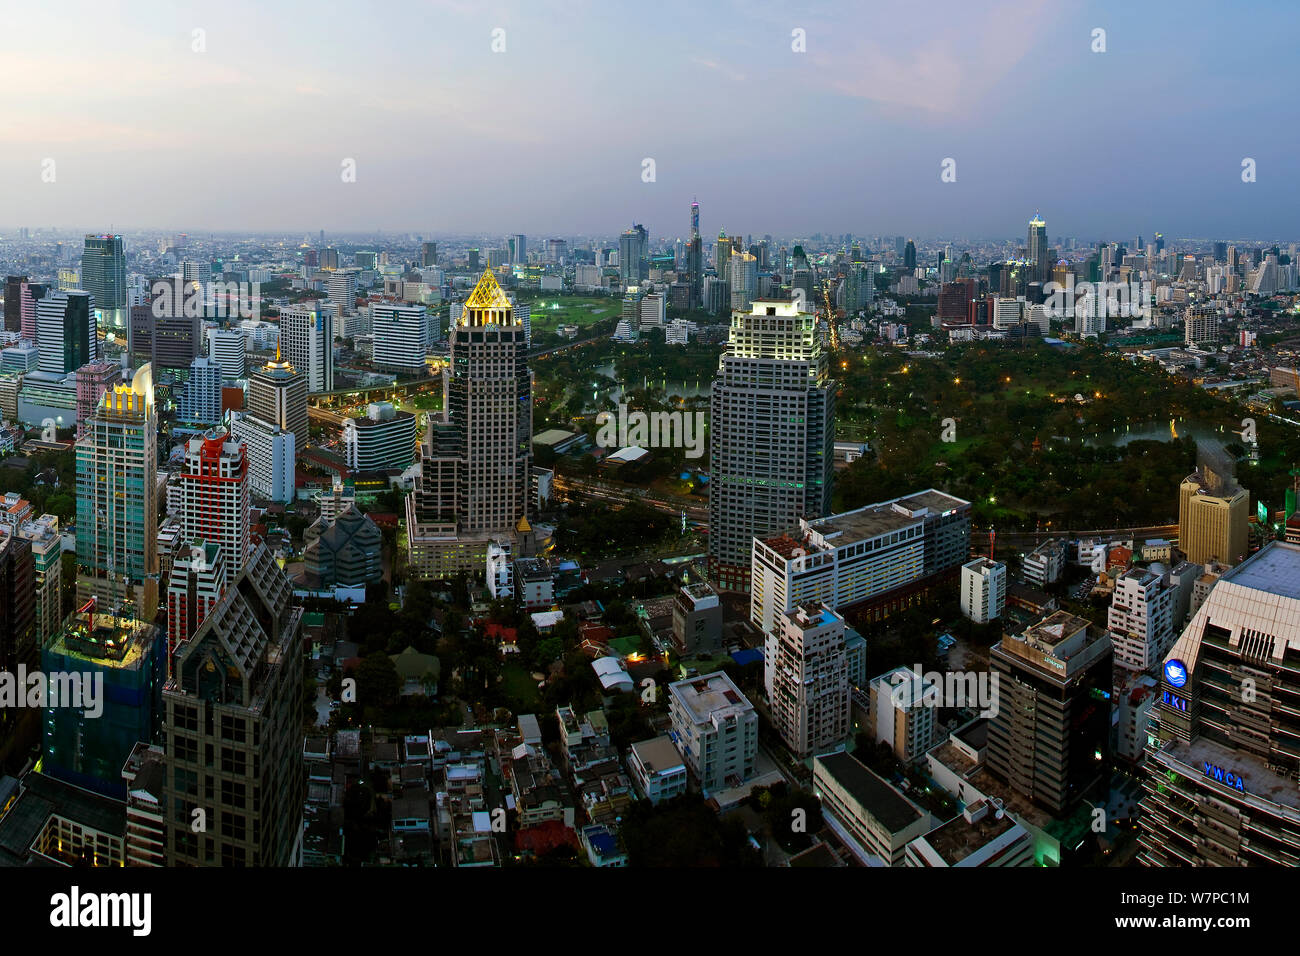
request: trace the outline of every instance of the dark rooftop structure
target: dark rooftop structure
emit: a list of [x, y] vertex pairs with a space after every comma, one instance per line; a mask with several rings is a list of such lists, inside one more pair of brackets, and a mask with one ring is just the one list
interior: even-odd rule
[[880, 777], [848, 753], [840, 752], [816, 757], [835, 781], [882, 824], [895, 833], [902, 830], [920, 818], [918, 810]]

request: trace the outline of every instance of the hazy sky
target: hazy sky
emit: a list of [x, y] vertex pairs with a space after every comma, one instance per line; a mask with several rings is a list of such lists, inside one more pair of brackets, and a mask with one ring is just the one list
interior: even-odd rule
[[[1047, 220], [1049, 235], [1291, 238], [1299, 231], [1296, 41], [1300, 4], [1292, 2], [1009, 0], [786, 4], [719, 0], [494, 2], [153, 2], [147, 0], [53, 3], [25, 0], [7, 5], [0, 48], [0, 223], [7, 227], [362, 230], [609, 235], [639, 220], [656, 236], [686, 235], [691, 197], [702, 203], [702, 230], [795, 235], [817, 231], [945, 236], [1022, 236], [1035, 209]], [[1257, 182], [1242, 183], [1242, 158], [1257, 162]], [[957, 182], [940, 182], [943, 159], [955, 159]], [[1091, 52], [1096, 27], [1105, 28], [1106, 53]], [[806, 53], [792, 51], [794, 29], [806, 31]], [[342, 182], [342, 162], [356, 162], [356, 182]], [[655, 182], [641, 181], [646, 157], [655, 159]], [[504, 29], [505, 53], [491, 50], [495, 28]], [[54, 182], [41, 181], [46, 159], [54, 160]]]

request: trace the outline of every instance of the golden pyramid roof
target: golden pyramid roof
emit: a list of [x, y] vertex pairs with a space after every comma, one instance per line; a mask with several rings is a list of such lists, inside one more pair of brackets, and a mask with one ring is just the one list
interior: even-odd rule
[[511, 309], [511, 303], [499, 285], [491, 269], [486, 268], [465, 304], [465, 308], [494, 308]]
[[521, 515], [520, 519], [516, 527], [516, 531], [520, 533], [527, 533], [532, 531], [531, 526], [526, 517], [526, 515]]

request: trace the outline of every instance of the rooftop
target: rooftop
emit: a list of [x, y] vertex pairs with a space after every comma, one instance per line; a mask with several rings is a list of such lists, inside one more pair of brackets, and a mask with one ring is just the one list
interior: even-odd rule
[[1274, 541], [1222, 576], [1221, 582], [1231, 582], [1241, 586], [1300, 601], [1300, 545], [1287, 542]]
[[[970, 507], [970, 502], [954, 497], [933, 489], [808, 522], [810, 529], [825, 537], [829, 546], [841, 546], [855, 541], [873, 538], [885, 533], [901, 530], [927, 518]], [[834, 536], [843, 536], [844, 540], [830, 541]]]
[[[964, 815], [960, 815], [926, 834], [924, 838], [941, 858], [951, 866], [955, 866], [964, 859], [1016, 825], [1011, 816], [1003, 812], [999, 818], [994, 808], [988, 807], [984, 816], [975, 822], [968, 822]], [[977, 801], [970, 809], [977, 810], [984, 801]]]
[[848, 753], [833, 753], [816, 757], [816, 762], [822, 766], [828, 774], [879, 822], [893, 832], [898, 832], [920, 819], [921, 813], [917, 808], [876, 774]]
[[752, 713], [753, 707], [727, 675], [721, 671], [669, 684], [669, 692], [680, 701], [695, 723], [705, 723], [713, 719]]

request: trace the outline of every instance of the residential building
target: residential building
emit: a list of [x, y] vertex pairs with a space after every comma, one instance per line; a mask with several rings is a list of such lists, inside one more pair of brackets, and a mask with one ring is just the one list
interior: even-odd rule
[[157, 450], [157, 415], [151, 366], [145, 364], [135, 374], [130, 385], [117, 384], [104, 397], [94, 416], [88, 422], [85, 436], [76, 443], [77, 493], [76, 549], [78, 572], [77, 589], [80, 602], [96, 597], [101, 611], [114, 612], [124, 603], [133, 603], [142, 620], [151, 620], [158, 609], [157, 503], [158, 485]]
[[800, 759], [841, 746], [851, 734], [851, 706], [844, 619], [830, 608], [814, 601], [780, 614], [777, 624], [767, 636], [765, 654], [765, 680], [772, 723], [791, 751]]
[[1001, 617], [1005, 607], [1007, 582], [1005, 563], [980, 557], [961, 566], [960, 602], [963, 615], [974, 623], [983, 624]]
[[672, 630], [674, 647], [678, 655], [688, 657], [715, 654], [722, 650], [723, 610], [716, 591], [706, 582], [699, 582], [680, 587], [674, 598], [672, 617]]
[[900, 666], [871, 680], [868, 687], [868, 702], [867, 732], [872, 741], [888, 745], [900, 761], [909, 764], [919, 760], [934, 745], [938, 732], [935, 707], [929, 696], [922, 675], [911, 669]]
[[177, 479], [180, 493], [181, 542], [207, 541], [220, 544], [230, 577], [238, 576], [250, 551], [250, 518], [251, 496], [248, 459], [245, 448], [239, 441], [220, 429], [214, 429], [203, 436], [191, 439], [186, 446], [184, 465]]
[[414, 462], [416, 448], [416, 421], [413, 413], [397, 410], [390, 402], [372, 402], [367, 407], [367, 414], [363, 417], [349, 418], [344, 421], [342, 438], [344, 457], [349, 469], [355, 473], [367, 473], [406, 469]]
[[686, 794], [688, 785], [688, 773], [684, 760], [669, 736], [663, 735], [652, 739], [633, 743], [629, 751], [627, 763], [633, 781], [639, 793], [654, 804]]
[[292, 430], [285, 430], [252, 414], [231, 415], [230, 431], [232, 439], [243, 444], [248, 465], [248, 482], [251, 496], [261, 500], [283, 503], [292, 501], [295, 491], [296, 436]]
[[754, 708], [724, 672], [713, 673], [672, 683], [669, 688], [673, 741], [705, 793], [739, 786], [755, 774], [758, 743], [758, 718]]

